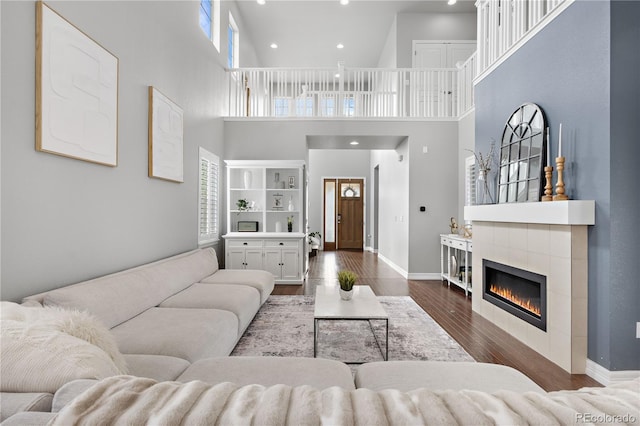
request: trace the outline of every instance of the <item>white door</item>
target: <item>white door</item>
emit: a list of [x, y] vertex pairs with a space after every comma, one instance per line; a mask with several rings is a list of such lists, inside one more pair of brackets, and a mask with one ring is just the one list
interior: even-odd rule
[[[442, 71], [438, 74], [430, 75], [424, 78], [411, 81], [411, 90], [417, 96], [411, 104], [411, 115], [421, 117], [433, 117], [452, 116], [456, 110], [456, 105], [454, 93], [457, 88], [457, 82], [451, 73]], [[434, 68], [447, 69], [456, 68], [457, 63], [466, 61], [476, 49], [476, 41], [417, 41], [413, 40], [413, 56], [412, 63], [414, 68]]]
[[297, 249], [282, 249], [282, 280], [295, 280], [299, 279], [299, 253]]
[[264, 269], [269, 272], [273, 275], [275, 279], [281, 279], [282, 272], [281, 249], [265, 249], [264, 265]]
[[262, 248], [246, 248], [245, 251], [245, 269], [250, 269], [259, 270], [263, 268], [262, 253]]

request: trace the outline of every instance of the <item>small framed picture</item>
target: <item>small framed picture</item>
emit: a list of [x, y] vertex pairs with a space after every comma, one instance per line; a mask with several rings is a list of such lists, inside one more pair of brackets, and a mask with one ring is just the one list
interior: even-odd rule
[[291, 189], [295, 188], [295, 176], [289, 176], [288, 179], [288, 187]]

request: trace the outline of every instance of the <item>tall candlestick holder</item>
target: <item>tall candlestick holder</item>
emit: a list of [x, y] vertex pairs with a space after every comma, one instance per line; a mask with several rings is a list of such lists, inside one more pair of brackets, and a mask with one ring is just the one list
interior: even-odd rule
[[545, 166], [544, 169], [546, 181], [546, 184], [544, 188], [544, 194], [541, 199], [543, 201], [551, 201], [553, 200], [552, 193], [553, 192], [552, 177], [553, 167], [551, 166]]
[[566, 158], [562, 156], [556, 157], [557, 174], [558, 178], [556, 185], [556, 195], [553, 196], [553, 200], [556, 201], [564, 200], [568, 200], [568, 196], [565, 193], [565, 185], [563, 179], [563, 174], [565, 159]]

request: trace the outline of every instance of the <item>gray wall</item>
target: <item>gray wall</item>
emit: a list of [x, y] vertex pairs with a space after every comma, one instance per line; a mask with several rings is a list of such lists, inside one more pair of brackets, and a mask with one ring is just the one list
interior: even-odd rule
[[372, 182], [370, 176], [369, 160], [370, 156], [369, 150], [357, 149], [347, 149], [337, 150], [333, 149], [321, 150], [313, 149], [309, 151], [308, 176], [308, 192], [309, 202], [308, 223], [310, 232], [319, 231], [324, 237], [323, 226], [323, 178], [365, 178], [365, 184], [365, 233], [364, 244], [369, 245], [366, 236], [370, 234], [369, 213], [371, 209], [370, 186]]
[[615, 369], [640, 369], [640, 340], [635, 339], [635, 322], [640, 320], [640, 288], [637, 270], [640, 227], [636, 225], [640, 206], [640, 191], [638, 187], [640, 172], [637, 162], [640, 157], [640, 84], [639, 72], [640, 68], [640, 2], [616, 1], [611, 3], [611, 109], [610, 113], [611, 129], [611, 241], [610, 308], [611, 318], [610, 341], [610, 365]]
[[[630, 181], [637, 182], [638, 171], [632, 168], [621, 170], [620, 165], [630, 161], [628, 155], [637, 153], [637, 111], [635, 115], [635, 128], [631, 127], [628, 111], [616, 118], [614, 114], [637, 103], [637, 97], [616, 98], [616, 92], [628, 90], [637, 94], [637, 72], [633, 78], [621, 67], [618, 72], [624, 80], [612, 85], [610, 59], [613, 28], [624, 21], [625, 25], [615, 29], [613, 36], [626, 41], [624, 46], [635, 52], [631, 59], [616, 58], [612, 63], [622, 65], [627, 61], [637, 67], [637, 40], [628, 29], [638, 17], [623, 20], [619, 16], [612, 22], [610, 2], [576, 2], [487, 77], [476, 85], [476, 148], [486, 153], [491, 139], [499, 140], [507, 118], [521, 103], [532, 102], [539, 104], [545, 112], [551, 129], [552, 155], [556, 155], [559, 122], [563, 123], [563, 153], [567, 159], [566, 176], [568, 195], [573, 199], [596, 200], [596, 225], [589, 229], [589, 317], [588, 358], [610, 370], [640, 370], [640, 340], [635, 339], [635, 323], [638, 319], [637, 261], [637, 254], [629, 254], [638, 243], [625, 231], [635, 226], [631, 220], [624, 224], [622, 229], [612, 228], [612, 219], [635, 214], [638, 203], [637, 195], [631, 197], [615, 185]], [[622, 4], [613, 8], [624, 14]], [[625, 49], [619, 56], [629, 55], [629, 50]], [[636, 287], [630, 287], [629, 276]]]
[[476, 32], [477, 22], [476, 13], [404, 13], [397, 15], [397, 34], [396, 38], [397, 46], [397, 67], [402, 68], [410, 68], [412, 65], [412, 40], [475, 40], [477, 36]]
[[[3, 1], [1, 18], [2, 154], [1, 182], [2, 300], [18, 300], [23, 296], [119, 270], [197, 247], [197, 180], [198, 146], [202, 146], [224, 158], [222, 113], [225, 99], [223, 64], [226, 52], [226, 32], [222, 34], [223, 53], [219, 55], [198, 26], [198, 2], [179, 1], [145, 2], [51, 1], [49, 5], [119, 58], [119, 159], [117, 167], [113, 168], [35, 151], [35, 64], [35, 3], [31, 1]], [[184, 184], [171, 183], [147, 177], [147, 88], [154, 85], [184, 109]], [[252, 58], [250, 45], [244, 55]], [[224, 3], [222, 17], [229, 16]]]

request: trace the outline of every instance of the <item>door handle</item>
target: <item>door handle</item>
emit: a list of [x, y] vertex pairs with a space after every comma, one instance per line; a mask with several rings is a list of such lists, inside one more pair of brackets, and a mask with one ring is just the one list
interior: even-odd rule
[[340, 224], [341, 222], [341, 214], [337, 214], [337, 223]]

